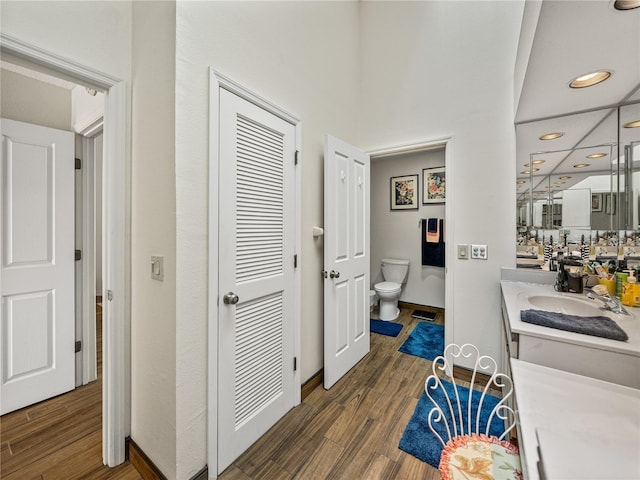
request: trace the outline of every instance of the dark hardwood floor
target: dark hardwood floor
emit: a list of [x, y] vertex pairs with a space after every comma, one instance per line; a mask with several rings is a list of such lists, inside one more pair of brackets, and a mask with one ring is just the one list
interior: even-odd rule
[[[346, 480], [369, 479], [407, 479], [440, 480], [440, 474], [436, 469], [397, 448], [399, 441], [424, 388], [424, 382], [430, 371], [430, 361], [402, 353], [397, 350], [411, 332], [418, 321], [410, 316], [414, 308], [403, 308], [397, 321], [405, 326], [397, 338], [371, 333], [371, 352], [328, 392], [320, 385], [240, 457], [220, 476], [220, 480], [283, 479], [337, 479]], [[444, 324], [444, 310], [420, 307], [438, 313], [434, 323]]]
[[[403, 308], [397, 322], [405, 324], [397, 338], [371, 334], [371, 352], [328, 392], [321, 385], [315, 389], [220, 476], [220, 480], [279, 479], [408, 479], [439, 480], [440, 476], [437, 470], [398, 449], [399, 440], [414, 410], [432, 362], [399, 352], [398, 348], [410, 334], [418, 320], [411, 317], [413, 308]], [[21, 479], [110, 479], [137, 480], [142, 479], [133, 466], [127, 463], [111, 470], [102, 465], [101, 450], [101, 338], [98, 342], [98, 366], [99, 380], [69, 393], [0, 417], [0, 478], [8, 480]], [[444, 323], [444, 312], [440, 309], [421, 307], [438, 313], [434, 323]], [[101, 326], [101, 309], [98, 308], [98, 326]]]
[[101, 412], [102, 390], [102, 309], [96, 305], [98, 380], [67, 393], [0, 417], [0, 477], [4, 480], [25, 480], [38, 479], [42, 480], [97, 479], [141, 480], [140, 476], [135, 468], [127, 463], [114, 468], [105, 467], [102, 462], [102, 416]]

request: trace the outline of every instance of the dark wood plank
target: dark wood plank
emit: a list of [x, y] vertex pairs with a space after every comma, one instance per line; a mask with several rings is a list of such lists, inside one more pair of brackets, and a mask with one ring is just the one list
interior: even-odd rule
[[77, 478], [101, 480], [142, 480], [137, 471], [131, 464], [126, 463], [115, 468], [108, 468], [102, 464], [102, 434], [101, 429], [102, 389], [101, 308], [96, 306], [98, 380], [67, 393], [0, 417], [0, 476], [4, 479], [68, 480]]

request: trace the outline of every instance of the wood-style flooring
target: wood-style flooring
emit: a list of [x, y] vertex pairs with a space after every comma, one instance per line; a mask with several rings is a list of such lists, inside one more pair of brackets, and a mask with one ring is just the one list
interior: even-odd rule
[[[402, 353], [397, 350], [412, 331], [418, 320], [410, 316], [414, 308], [403, 308], [397, 321], [405, 326], [397, 338], [371, 333], [371, 351], [364, 359], [328, 391], [319, 386], [240, 457], [220, 476], [219, 480], [296, 479], [372, 480], [383, 479], [403, 479], [440, 480], [438, 470], [397, 448], [401, 437], [424, 388], [424, 382], [430, 371], [431, 361]], [[420, 307], [438, 313], [434, 323], [444, 324], [444, 310]]]
[[[371, 352], [328, 392], [321, 385], [314, 390], [220, 476], [220, 480], [279, 479], [407, 479], [440, 480], [438, 470], [397, 448], [400, 438], [414, 410], [432, 362], [399, 352], [398, 348], [410, 334], [418, 320], [411, 317], [413, 308], [404, 308], [396, 321], [405, 324], [398, 338], [371, 334]], [[101, 449], [101, 338], [98, 338], [98, 366], [99, 380], [69, 393], [0, 417], [0, 477], [7, 480], [98, 479], [141, 480], [140, 474], [128, 463], [113, 469], [102, 466]], [[437, 313], [435, 323], [444, 323], [444, 312], [440, 309], [420, 307]], [[98, 308], [98, 326], [101, 326], [101, 309]]]
[[28, 480], [35, 479], [46, 480], [95, 479], [142, 480], [134, 466], [126, 463], [115, 468], [105, 467], [102, 462], [102, 328], [102, 308], [96, 306], [98, 380], [67, 393], [0, 417], [0, 477], [4, 480]]

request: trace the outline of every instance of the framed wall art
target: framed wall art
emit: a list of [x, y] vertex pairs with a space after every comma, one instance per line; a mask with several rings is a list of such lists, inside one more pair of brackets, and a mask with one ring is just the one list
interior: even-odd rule
[[404, 210], [419, 209], [419, 175], [415, 175], [408, 175], [396, 177], [391, 177], [390, 182], [390, 192], [391, 210]]
[[446, 198], [445, 167], [438, 167], [434, 168], [423, 169], [423, 197], [422, 204], [429, 204], [444, 203]]
[[591, 196], [591, 211], [594, 212], [602, 212], [603, 210], [603, 197], [602, 193], [592, 193]]

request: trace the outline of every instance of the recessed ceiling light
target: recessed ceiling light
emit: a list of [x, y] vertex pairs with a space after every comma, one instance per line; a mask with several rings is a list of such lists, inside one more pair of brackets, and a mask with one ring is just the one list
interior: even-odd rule
[[532, 162], [534, 165], [538, 165], [544, 163], [545, 163], [546, 160], [542, 159], [537, 159], [539, 160], [535, 160]]
[[601, 158], [607, 155], [608, 154], [604, 153], [600, 152], [601, 153], [597, 153], [591, 154], [586, 156], [586, 158], [593, 159]]
[[564, 133], [562, 132], [555, 132], [551, 133], [545, 134], [539, 137], [540, 140], [550, 140], [558, 138], [564, 135]]
[[[524, 174], [529, 174], [532, 172], [529, 170], [525, 170], [520, 173]], [[535, 172], [539, 171], [539, 168], [532, 168], [533, 172]]]
[[636, 128], [640, 127], [640, 120], [636, 120], [636, 121], [629, 122], [623, 125], [624, 128]]
[[518, 180], [517, 183], [519, 185], [525, 184], [527, 182], [524, 180]]
[[582, 75], [576, 78], [570, 82], [570, 88], [583, 88], [592, 86], [600, 83], [606, 80], [611, 76], [611, 72], [604, 70], [597, 71]]
[[640, 0], [615, 0], [614, 4], [614, 8], [618, 10], [629, 10], [634, 9], [640, 7]]
[[567, 180], [571, 178], [571, 176], [562, 176], [558, 178], [562, 180]]
[[590, 164], [584, 163], [579, 163], [581, 164], [577, 164], [572, 167], [576, 168], [582, 168], [590, 166]]

